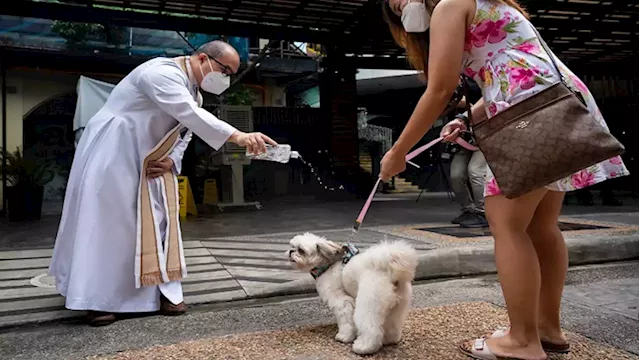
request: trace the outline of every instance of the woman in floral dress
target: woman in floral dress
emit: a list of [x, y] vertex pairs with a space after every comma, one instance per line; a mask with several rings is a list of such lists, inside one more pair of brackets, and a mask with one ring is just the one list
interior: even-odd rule
[[[480, 122], [533, 95], [559, 82], [560, 77], [523, 9], [513, 0], [386, 0], [382, 9], [395, 41], [407, 51], [408, 60], [414, 68], [424, 71], [429, 83], [400, 138], [382, 159], [381, 177], [385, 180], [405, 170], [405, 156], [430, 128], [445, 107], [458, 83], [461, 72], [475, 80], [482, 89], [483, 98], [472, 107], [473, 122]], [[595, 165], [515, 199], [506, 199], [489, 168], [485, 185], [486, 213], [495, 242], [495, 255], [497, 268], [510, 319], [510, 328], [499, 329], [492, 334], [461, 344], [461, 351], [477, 359], [515, 359], [538, 360], [547, 358], [546, 352], [568, 352], [570, 347], [560, 327], [560, 303], [568, 266], [567, 250], [558, 222], [565, 192], [584, 188], [612, 178], [629, 175], [619, 156]], [[567, 84], [582, 96], [592, 114], [606, 127], [605, 122], [589, 90], [562, 62], [553, 55]], [[462, 121], [454, 120], [445, 126], [442, 133], [449, 142], [455, 139], [454, 129], [466, 129]]]

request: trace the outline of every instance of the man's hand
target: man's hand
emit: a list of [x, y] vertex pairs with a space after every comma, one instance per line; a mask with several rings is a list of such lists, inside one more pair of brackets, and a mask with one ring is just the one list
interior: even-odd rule
[[163, 160], [159, 161], [150, 161], [146, 170], [147, 172], [147, 177], [154, 178], [162, 175], [166, 172], [172, 171], [172, 168], [174, 164], [173, 160], [168, 157]]
[[261, 133], [245, 133], [240, 131], [236, 131], [229, 139], [229, 141], [235, 143], [240, 146], [247, 148], [248, 152], [257, 155], [266, 152], [266, 144], [275, 145], [279, 145], [269, 137]]

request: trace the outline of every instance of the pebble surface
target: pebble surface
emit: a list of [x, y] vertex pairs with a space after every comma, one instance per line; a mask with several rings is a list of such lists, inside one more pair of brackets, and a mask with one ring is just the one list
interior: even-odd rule
[[[483, 302], [472, 302], [412, 310], [405, 326], [404, 338], [400, 344], [383, 348], [380, 352], [372, 356], [362, 357], [351, 352], [351, 347], [333, 340], [337, 330], [335, 325], [242, 334], [204, 339], [165, 346], [160, 346], [100, 356], [92, 356], [87, 359], [102, 360], [178, 360], [200, 359], [221, 360], [312, 360], [390, 359], [465, 360], [469, 358], [458, 352], [457, 347], [462, 341], [473, 339], [508, 323], [505, 309]], [[638, 359], [633, 355], [606, 345], [600, 344], [577, 334], [567, 333], [572, 346], [572, 352], [568, 355], [549, 355], [550, 360], [615, 360]]]

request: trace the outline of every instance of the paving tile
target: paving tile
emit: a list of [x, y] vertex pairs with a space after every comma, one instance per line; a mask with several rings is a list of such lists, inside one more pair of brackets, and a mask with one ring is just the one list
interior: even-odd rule
[[218, 260], [225, 266], [241, 266], [248, 267], [267, 268], [271, 267], [286, 270], [293, 270], [291, 267], [291, 263], [287, 260], [258, 259], [248, 259], [228, 258]]
[[210, 290], [216, 290], [228, 288], [236, 288], [241, 285], [235, 280], [225, 280], [227, 281], [222, 281], [208, 282], [192, 284], [189, 283], [183, 284], [183, 291], [186, 295], [191, 292], [200, 292]]
[[61, 307], [64, 306], [65, 301], [63, 297], [59, 296], [50, 297], [41, 299], [26, 300], [22, 299], [17, 299], [16, 301], [8, 302], [0, 302], [0, 313], [4, 313], [6, 315], [7, 312], [22, 310], [57, 307]]
[[200, 242], [200, 241], [195, 240], [191, 240], [183, 239], [183, 249], [187, 249], [194, 248], [202, 247], [202, 245]]
[[619, 302], [611, 304], [603, 305], [603, 307], [612, 310], [619, 312], [631, 318], [638, 320], [639, 318], [638, 299], [634, 299], [629, 301]]
[[229, 250], [211, 249], [207, 249], [211, 254], [215, 256], [240, 257], [244, 257], [269, 258], [275, 258], [277, 259], [284, 255], [284, 252], [267, 252], [263, 251], [241, 250]]
[[41, 249], [39, 250], [24, 250], [8, 251], [4, 251], [0, 252], [0, 260], [22, 259], [29, 258], [43, 258], [43, 257], [47, 258], [53, 256], [53, 249]]
[[286, 243], [253, 243], [237, 241], [202, 241], [203, 245], [207, 247], [207, 248], [226, 249], [253, 250], [251, 251], [263, 250], [267, 250], [279, 252], [284, 253], [290, 246]]
[[604, 283], [591, 284], [588, 286], [576, 286], [565, 290], [563, 296], [570, 301], [577, 301], [589, 305], [598, 306], [634, 300], [638, 300], [638, 283], [623, 283], [608, 282]]
[[224, 270], [224, 266], [219, 263], [213, 263], [211, 264], [200, 264], [188, 265], [187, 268], [187, 274], [191, 273], [206, 272], [218, 270]]
[[242, 290], [231, 291], [225, 292], [204, 294], [191, 296], [185, 296], [185, 301], [189, 304], [195, 304], [208, 303], [228, 301], [237, 300], [243, 299], [247, 297], [246, 293]]
[[292, 280], [290, 281], [296, 280], [309, 275], [294, 271], [289, 271], [266, 269], [258, 269], [246, 267], [239, 267], [231, 266], [225, 268], [235, 277], [250, 277], [258, 279], [262, 278], [273, 279]]
[[188, 276], [182, 280], [183, 284], [188, 283], [194, 281], [211, 280], [224, 279], [228, 278], [230, 279], [232, 278], [229, 272], [225, 270], [221, 270], [217, 271], [208, 272], [200, 273], [196, 273], [192, 274], [188, 273]]
[[40, 268], [48, 268], [50, 262], [50, 258], [40, 258], [38, 259], [28, 259], [6, 260], [0, 260], [0, 270], [15, 270], [19, 269]]
[[216, 258], [212, 256], [207, 256], [205, 257], [196, 257], [186, 258], [185, 260], [187, 267], [187, 271], [189, 270], [189, 266], [192, 265], [210, 264], [214, 264], [218, 263], [218, 262]]
[[54, 288], [42, 288], [33, 286], [35, 287], [25, 288], [1, 289], [0, 292], [0, 302], [9, 299], [17, 299], [48, 295], [56, 295], [58, 291]]
[[17, 325], [26, 323], [39, 322], [84, 316], [84, 312], [73, 311], [67, 310], [54, 310], [56, 311], [38, 312], [17, 315], [13, 315], [0, 317], [0, 327], [4, 326], [13, 325]]
[[185, 257], [203, 256], [210, 255], [206, 249], [202, 247], [197, 247], [199, 248], [186, 248], [184, 249], [184, 253]]
[[22, 270], [18, 270], [0, 271], [0, 281], [8, 279], [29, 279], [40, 274], [47, 273], [48, 269], [46, 266], [42, 268]]

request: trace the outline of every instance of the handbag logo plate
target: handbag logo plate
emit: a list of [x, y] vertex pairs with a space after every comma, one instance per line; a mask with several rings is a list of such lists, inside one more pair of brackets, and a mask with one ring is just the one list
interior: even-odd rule
[[530, 123], [530, 121], [522, 121], [520, 122], [516, 125], [516, 129], [523, 129], [527, 127]]

